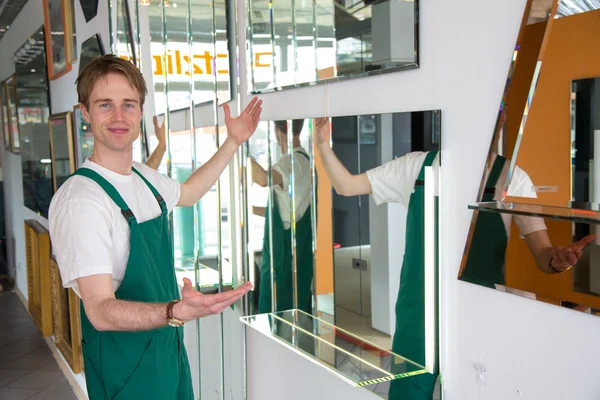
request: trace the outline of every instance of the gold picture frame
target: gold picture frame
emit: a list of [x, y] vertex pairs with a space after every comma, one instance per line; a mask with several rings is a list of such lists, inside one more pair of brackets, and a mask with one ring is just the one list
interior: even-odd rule
[[53, 115], [49, 117], [50, 148], [52, 168], [52, 179], [53, 193], [55, 193], [61, 185], [75, 170], [75, 156], [73, 136], [73, 124], [71, 111]]
[[52, 336], [53, 332], [52, 311], [52, 304], [50, 274], [50, 242], [49, 233], [38, 221], [32, 220], [26, 220], [24, 224], [25, 230], [26, 254], [28, 294], [28, 306], [30, 314], [44, 337]]
[[82, 357], [80, 316], [80, 302], [79, 298], [72, 289], [64, 289], [57, 263], [53, 255], [50, 258], [50, 274], [51, 282], [53, 322], [55, 339], [55, 344], [75, 374], [81, 373], [83, 364]]

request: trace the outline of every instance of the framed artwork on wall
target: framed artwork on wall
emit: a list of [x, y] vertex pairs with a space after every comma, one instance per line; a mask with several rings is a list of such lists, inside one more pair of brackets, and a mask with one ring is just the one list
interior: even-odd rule
[[5, 81], [1, 82], [0, 83], [0, 122], [3, 138], [3, 143], [5, 148], [10, 149], [10, 139], [8, 123], [8, 114], [6, 90]]
[[62, 354], [74, 373], [78, 375], [82, 370], [81, 330], [80, 323], [79, 298], [72, 289], [65, 289], [62, 283], [57, 263], [52, 255], [50, 258], [50, 273], [52, 293], [52, 307], [55, 341], [57, 347]]
[[43, 337], [50, 337], [53, 333], [51, 287], [49, 268], [50, 254], [50, 246], [49, 233], [37, 220], [26, 220], [24, 224], [25, 230], [25, 240], [27, 265], [28, 305], [29, 311], [34, 321], [38, 327]]
[[73, 121], [73, 128], [75, 156], [76, 166], [75, 164], [75, 169], [82, 165], [86, 158], [92, 155], [94, 140], [90, 126], [83, 118], [80, 105], [79, 103], [73, 107], [72, 117]]
[[79, 73], [94, 59], [101, 56], [105, 54], [102, 42], [99, 34], [95, 34], [89, 38], [82, 44], [80, 57], [79, 64]]
[[49, 118], [50, 136], [50, 145], [52, 169], [53, 192], [54, 194], [75, 170], [75, 162], [73, 140], [73, 136], [71, 112], [66, 112], [53, 115]]
[[18, 115], [16, 85], [16, 75], [13, 75], [6, 80], [5, 84], [7, 103], [8, 118], [7, 118], [9, 133], [10, 151], [14, 153], [20, 153], [20, 139], [18, 117]]
[[48, 67], [48, 76], [49, 80], [53, 80], [63, 75], [71, 70], [72, 52], [74, 30], [73, 23], [73, 8], [71, 5], [71, 0], [43, 0], [44, 12], [44, 23], [46, 43], [46, 51]]

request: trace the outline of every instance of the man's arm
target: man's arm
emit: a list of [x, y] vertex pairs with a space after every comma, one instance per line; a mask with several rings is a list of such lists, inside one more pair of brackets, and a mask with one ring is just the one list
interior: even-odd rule
[[153, 116], [153, 121], [155, 130], [155, 134], [158, 140], [158, 144], [146, 162], [146, 165], [155, 170], [158, 169], [162, 161], [164, 154], [166, 151], [166, 135], [164, 121], [162, 125], [159, 126], [157, 116]]
[[[168, 303], [151, 303], [127, 301], [116, 299], [112, 288], [112, 277], [108, 274], [99, 274], [76, 279], [85, 311], [95, 329], [99, 331], [140, 331], [156, 329], [166, 325], [166, 308]], [[253, 286], [248, 282], [235, 290], [211, 295], [203, 295], [193, 289], [189, 280], [185, 277], [182, 292], [182, 301], [175, 305], [172, 312], [174, 317], [184, 322], [219, 313], [243, 296]]]
[[596, 235], [588, 235], [576, 243], [566, 247], [553, 247], [546, 229], [533, 232], [524, 236], [525, 239], [539, 269], [545, 273], [558, 273], [566, 271], [577, 263], [582, 256], [583, 250], [588, 244], [595, 240]]
[[252, 206], [252, 213], [255, 215], [265, 217], [266, 215], [266, 207]]
[[228, 138], [211, 159], [191, 175], [181, 187], [181, 192], [177, 206], [191, 206], [201, 199], [215, 183], [238, 149], [240, 145], [248, 139], [254, 132], [260, 120], [261, 108], [262, 101], [255, 97], [238, 118], [231, 118], [229, 105], [224, 103], [225, 120], [228, 132]]
[[[252, 179], [253, 182], [261, 187], [267, 187], [268, 183], [268, 172], [254, 159], [250, 156], [250, 167]], [[278, 171], [272, 169], [272, 185], [282, 187], [283, 185], [282, 178]]]
[[324, 166], [328, 176], [334, 188], [339, 195], [346, 196], [352, 196], [372, 193], [372, 187], [366, 173], [355, 175], [351, 174], [343, 165], [336, 156], [329, 144], [330, 135], [329, 118], [319, 118], [314, 120], [314, 127], [316, 131], [316, 144]]

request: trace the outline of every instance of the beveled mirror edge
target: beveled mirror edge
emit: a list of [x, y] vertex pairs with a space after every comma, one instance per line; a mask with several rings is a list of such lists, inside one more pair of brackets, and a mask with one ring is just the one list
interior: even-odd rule
[[[420, 9], [419, 10], [420, 0], [413, 0], [414, 6], [414, 51], [415, 55], [413, 63], [408, 63], [405, 65], [380, 70], [370, 71], [336, 77], [322, 79], [313, 81], [257, 90], [251, 89], [254, 85], [254, 69], [252, 66], [253, 55], [251, 41], [252, 32], [251, 23], [248, 23], [246, 29], [246, 37], [247, 49], [245, 53], [247, 58], [246, 63], [248, 69], [246, 79], [248, 90], [246, 95], [253, 95], [264, 94], [304, 87], [308, 87], [337, 82], [340, 82], [352, 79], [357, 79], [397, 72], [408, 71], [420, 68], [420, 25], [419, 21]], [[252, 0], [245, 0], [245, 14], [248, 19], [246, 22], [250, 22], [251, 18], [250, 14], [251, 10], [250, 4]], [[248, 74], [252, 76], [250, 81]]]
[[364, 72], [323, 79], [315, 81], [300, 83], [278, 87], [268, 88], [261, 90], [252, 90], [248, 92], [248, 95], [268, 94], [269, 93], [279, 92], [296, 88], [309, 87], [339, 82], [356, 79], [379, 76], [380, 75], [398, 72], [414, 70], [419, 68], [418, 62], [415, 62], [401, 66], [380, 70]]
[[[276, 342], [318, 366], [326, 370], [350, 385], [354, 387], [363, 387], [382, 382], [411, 377], [412, 376], [424, 374], [428, 372], [426, 368], [402, 356], [386, 350], [391, 355], [407, 361], [417, 367], [422, 368], [417, 370], [394, 375], [386, 371], [387, 376], [370, 380], [356, 382], [343, 375], [342, 373], [338, 372], [336, 368], [325, 362], [319, 360], [313, 356], [273, 334], [267, 334], [251, 323], [251, 319], [261, 316], [267, 316], [281, 321], [295, 327], [318, 340], [324, 343], [329, 347], [334, 349], [338, 349], [365, 364], [372, 365], [372, 362], [350, 353], [335, 345], [316, 336], [312, 333], [306, 331], [300, 327], [296, 327], [294, 324], [276, 315], [279, 313], [265, 313], [239, 317], [239, 321], [244, 324], [246, 328], [249, 327], [264, 336]], [[358, 336], [345, 331], [332, 324], [326, 322], [312, 315], [311, 317], [327, 325], [345, 332], [369, 344], [369, 342]], [[303, 312], [300, 310], [286, 310], [288, 311]], [[380, 348], [377, 345], [371, 344], [375, 348]]]

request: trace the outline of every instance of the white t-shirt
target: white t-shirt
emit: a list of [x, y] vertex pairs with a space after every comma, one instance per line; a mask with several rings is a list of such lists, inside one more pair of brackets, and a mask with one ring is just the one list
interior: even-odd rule
[[[96, 182], [84, 176], [73, 176], [64, 183], [52, 198], [49, 213], [50, 234], [53, 254], [56, 258], [64, 287], [71, 287], [79, 295], [76, 279], [97, 274], [111, 274], [113, 287], [116, 292], [124, 276], [129, 255], [129, 242], [130, 228], [120, 209]], [[161, 213], [160, 206], [146, 183], [134, 172], [129, 175], [120, 175], [86, 159], [82, 166], [93, 170], [98, 173], [114, 186], [131, 210], [139, 223], [158, 217]], [[180, 183], [157, 172], [144, 164], [134, 162], [133, 166], [154, 186], [164, 199], [170, 213], [176, 205], [180, 195]]]
[[[377, 205], [387, 202], [396, 202], [408, 207], [410, 196], [414, 190], [414, 186], [428, 152], [411, 152], [404, 156], [395, 159], [371, 170], [366, 173], [372, 187], [372, 198]], [[536, 194], [533, 188], [533, 183], [527, 174], [516, 166], [508, 192], [509, 196], [535, 198]], [[543, 218], [515, 215], [515, 220], [522, 236], [534, 232], [546, 229]], [[498, 200], [502, 198], [502, 193], [506, 180], [510, 162], [506, 162], [504, 168], [496, 186], [496, 193], [494, 199]], [[503, 212], [502, 216], [508, 236], [510, 237], [512, 215]], [[434, 169], [439, 167], [439, 152], [432, 165]]]
[[[300, 220], [310, 205], [311, 201], [311, 171], [309, 158], [306, 155], [306, 151], [301, 147], [294, 148], [294, 182], [295, 204], [295, 218], [296, 222]], [[274, 191], [277, 206], [285, 229], [289, 229], [290, 225], [291, 193], [289, 192], [291, 168], [290, 155], [284, 155], [273, 165], [273, 169], [281, 175], [283, 187], [275, 186]]]

